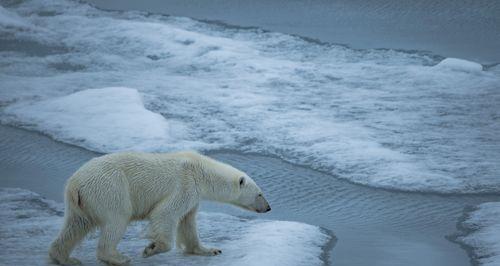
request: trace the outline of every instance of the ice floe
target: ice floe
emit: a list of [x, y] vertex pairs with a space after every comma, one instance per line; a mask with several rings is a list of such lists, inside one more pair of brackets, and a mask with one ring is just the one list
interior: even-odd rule
[[496, 266], [500, 265], [500, 202], [490, 202], [481, 204], [473, 211], [468, 214], [466, 218], [461, 224], [466, 235], [458, 238], [459, 241], [472, 248], [473, 255], [473, 259], [481, 265], [484, 266]]
[[168, 146], [171, 150], [183, 143], [181, 139], [175, 138], [187, 136], [181, 123], [170, 123], [161, 115], [148, 110], [143, 106], [142, 97], [137, 90], [123, 87], [111, 87], [107, 88], [84, 90], [65, 96], [33, 103], [25, 103], [10, 106], [4, 111], [29, 125], [36, 125], [36, 129], [52, 135], [61, 140], [72, 143], [77, 143], [81, 146], [94, 150], [104, 152], [112, 152], [128, 150], [165, 150]]
[[[205, 245], [221, 248], [224, 253], [215, 257], [187, 256], [176, 250], [145, 259], [141, 258], [141, 252], [148, 242], [143, 236], [146, 223], [138, 222], [130, 226], [124, 238], [118, 247], [119, 251], [132, 258], [132, 265], [211, 265], [323, 265], [322, 255], [325, 247], [333, 237], [318, 227], [296, 222], [264, 220], [256, 219], [252, 220], [219, 213], [209, 213], [201, 212], [198, 217], [198, 222], [200, 229], [200, 236]], [[0, 220], [3, 224], [0, 228], [0, 265], [50, 265], [47, 254], [48, 246], [56, 235], [62, 222], [63, 209], [62, 204], [46, 200], [37, 194], [27, 190], [10, 188], [0, 188]], [[98, 265], [95, 256], [96, 241], [99, 233], [93, 233], [75, 249], [73, 256], [79, 259], [86, 265]]]
[[446, 58], [436, 65], [436, 68], [444, 68], [457, 71], [472, 72], [479, 72], [483, 70], [483, 66], [481, 64], [466, 60], [455, 58]]

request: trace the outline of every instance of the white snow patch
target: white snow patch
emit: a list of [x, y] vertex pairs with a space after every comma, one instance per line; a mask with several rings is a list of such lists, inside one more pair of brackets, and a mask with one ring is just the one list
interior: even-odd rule
[[159, 114], [149, 111], [144, 107], [141, 95], [134, 89], [122, 87], [110, 87], [108, 88], [83, 90], [66, 96], [32, 103], [15, 104], [6, 108], [5, 112], [14, 116], [19, 120], [60, 140], [72, 143], [76, 142], [89, 149], [101, 152], [114, 152], [128, 150], [143, 150], [154, 151], [160, 149], [172, 149], [174, 141], [181, 141], [172, 137], [185, 135], [183, 126], [177, 122], [177, 128], [173, 129], [166, 119]]
[[474, 62], [462, 59], [454, 58], [446, 58], [439, 63], [434, 67], [439, 68], [444, 68], [453, 70], [457, 71], [470, 72], [479, 72], [483, 70], [483, 66], [481, 64]]
[[[317, 237], [317, 232], [311, 231], [310, 225], [301, 223], [282, 221], [278, 222], [274, 221], [258, 222], [250, 227], [242, 238], [235, 243], [234, 247], [231, 247], [231, 252], [243, 249], [248, 251], [246, 255], [237, 259], [235, 265], [253, 265], [257, 266], [262, 265], [321, 265], [322, 263], [319, 257], [317, 240], [321, 239], [326, 242], [326, 235]], [[294, 247], [301, 247], [295, 250]], [[311, 237], [310, 233], [313, 233], [313, 237]]]
[[473, 248], [476, 258], [480, 265], [487, 266], [496, 266], [500, 265], [500, 202], [489, 202], [478, 205], [478, 209], [469, 214], [469, 218], [461, 224], [468, 230], [472, 232], [466, 236], [460, 238], [459, 240]]
[[[223, 253], [217, 257], [187, 256], [176, 250], [144, 259], [140, 255], [148, 241], [141, 236], [145, 230], [146, 223], [141, 222], [132, 224], [129, 228], [118, 248], [120, 252], [132, 259], [131, 265], [163, 265], [167, 262], [172, 265], [257, 265], [261, 266], [272, 265], [292, 266], [297, 265], [322, 265], [321, 255], [324, 247], [331, 237], [315, 226], [296, 222], [263, 220], [250, 220], [220, 213], [205, 213], [201, 212], [198, 217], [200, 236], [205, 245], [222, 249]], [[0, 188], [0, 220], [3, 224], [0, 228], [0, 234], [2, 238], [0, 242], [0, 265], [49, 265], [47, 253], [48, 247], [60, 228], [62, 221], [63, 209], [62, 204], [47, 200], [35, 193], [21, 189]], [[81, 243], [72, 254], [86, 265], [96, 265], [95, 250], [98, 233], [93, 233]]]

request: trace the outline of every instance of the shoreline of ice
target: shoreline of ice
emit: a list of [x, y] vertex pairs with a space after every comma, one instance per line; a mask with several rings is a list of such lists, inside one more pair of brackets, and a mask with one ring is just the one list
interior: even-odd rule
[[[332, 236], [328, 235], [319, 227], [297, 222], [254, 219], [250, 220], [221, 213], [210, 213], [200, 212], [198, 218], [201, 239], [208, 246], [215, 246], [223, 250], [223, 254], [216, 257], [187, 256], [175, 250], [146, 259], [140, 256], [141, 251], [149, 242], [143, 237], [145, 222], [138, 222], [130, 225], [124, 238], [120, 243], [118, 249], [126, 255], [130, 256], [134, 265], [142, 265], [161, 264], [166, 262], [185, 265], [322, 265], [326, 262], [322, 261], [323, 248], [331, 240]], [[47, 200], [35, 193], [28, 190], [13, 188], [0, 188], [0, 219], [2, 223], [0, 230], [2, 237], [0, 244], [0, 264], [11, 265], [27, 264], [36, 265], [42, 265], [49, 264], [47, 253], [48, 246], [57, 233], [62, 222], [63, 209], [62, 204]], [[95, 257], [95, 247], [98, 234], [92, 232], [75, 250], [73, 255], [87, 265], [93, 265], [98, 263]], [[28, 249], [31, 256], [25, 256]]]
[[500, 264], [500, 202], [487, 202], [479, 205], [464, 214], [463, 220], [459, 222], [458, 227], [460, 231], [460, 235], [454, 237], [454, 241], [464, 246], [472, 260], [473, 264], [484, 266], [495, 266]]

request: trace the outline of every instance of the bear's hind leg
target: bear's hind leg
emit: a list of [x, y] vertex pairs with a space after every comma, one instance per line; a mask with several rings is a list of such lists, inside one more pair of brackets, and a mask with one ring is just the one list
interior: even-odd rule
[[81, 190], [86, 199], [84, 202], [86, 208], [96, 220], [100, 228], [100, 234], [97, 249], [97, 259], [109, 264], [118, 265], [127, 264], [131, 259], [119, 253], [117, 247], [124, 234], [132, 216], [133, 208], [130, 200], [129, 187], [126, 175], [121, 171], [106, 164], [104, 169], [90, 178], [93, 183], [89, 180], [87, 186], [84, 191]]
[[100, 260], [109, 264], [116, 265], [120, 265], [127, 264], [130, 260], [129, 258], [121, 254], [117, 250], [117, 246], [119, 242], [122, 238], [126, 230], [129, 221], [128, 217], [117, 217], [114, 219], [108, 221], [101, 226], [101, 232], [100, 237], [98, 242], [97, 257]]
[[208, 256], [212, 256], [221, 254], [223, 252], [219, 249], [213, 248], [207, 248], [202, 245], [199, 239], [196, 223], [196, 217], [197, 207], [195, 207], [187, 213], [179, 223], [177, 230], [177, 247], [184, 248], [185, 252], [189, 254], [201, 255]]
[[119, 253], [116, 247], [122, 238], [126, 231], [128, 222], [128, 218], [117, 217], [116, 220], [108, 222], [101, 227], [101, 234], [99, 238], [99, 242], [97, 246], [97, 258], [100, 260], [110, 264], [117, 265], [122, 265], [131, 262], [129, 258]]
[[74, 248], [85, 236], [88, 232], [92, 230], [95, 226], [90, 220], [85, 217], [80, 216], [72, 211], [68, 209], [65, 218], [64, 224], [58, 236], [52, 243], [49, 252], [49, 256], [53, 262], [63, 265], [75, 265], [80, 264], [80, 261], [74, 258], [70, 258], [69, 256]]

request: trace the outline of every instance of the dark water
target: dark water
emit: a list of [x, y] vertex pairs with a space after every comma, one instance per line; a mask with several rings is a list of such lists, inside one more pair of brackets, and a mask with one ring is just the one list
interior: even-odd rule
[[[469, 259], [464, 251], [457, 245], [444, 238], [456, 232], [456, 224], [465, 206], [474, 205], [482, 202], [500, 200], [500, 196], [460, 196], [395, 192], [356, 185], [310, 169], [296, 166], [274, 158], [229, 152], [216, 152], [209, 155], [244, 170], [256, 180], [264, 190], [273, 207], [273, 212], [257, 217], [268, 219], [294, 220], [316, 225], [329, 229], [337, 236], [337, 242], [331, 252], [329, 261], [337, 265], [469, 265]], [[62, 192], [65, 180], [83, 163], [98, 154], [69, 145], [62, 144], [40, 134], [6, 126], [0, 126], [0, 173], [0, 186], [5, 187], [20, 187], [29, 189], [51, 199], [62, 201]], [[239, 216], [258, 216], [224, 205], [208, 203], [203, 205], [204, 210], [230, 213]]]
[[332, 230], [338, 239], [331, 256], [334, 265], [470, 265], [465, 252], [445, 238], [456, 231], [456, 224], [463, 212], [465, 206], [475, 205], [481, 202], [499, 200], [500, 196], [445, 196], [428, 194], [393, 192], [355, 185], [335, 179], [331, 176], [308, 169], [295, 166], [280, 160], [261, 156], [225, 153], [215, 153], [214, 157], [247, 171], [268, 193], [274, 210], [269, 216], [278, 219], [290, 219], [317, 225]]
[[479, 1], [467, 0], [447, 0], [443, 1], [423, 0], [409, 1], [387, 0], [368, 1], [356, 0], [322, 0], [318, 1], [276, 0], [271, 1], [259, 0], [254, 1], [240, 0], [191, 1], [175, 0], [146, 0], [142, 1], [120, 0], [87, 0], [100, 8], [119, 10], [138, 10], [219, 21], [240, 26], [257, 26], [268, 30], [299, 35], [316, 39], [326, 42], [343, 43], [355, 48], [383, 48], [430, 51], [446, 57], [457, 57], [475, 61], [485, 64], [500, 62], [500, 1], [492, 0]]
[[85, 162], [98, 155], [98, 154], [74, 146], [56, 142], [51, 139], [40, 134], [5, 126], [0, 126], [0, 185], [3, 187], [20, 187], [34, 191], [50, 199], [61, 201], [63, 200], [63, 190], [66, 179]]

